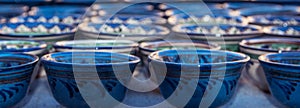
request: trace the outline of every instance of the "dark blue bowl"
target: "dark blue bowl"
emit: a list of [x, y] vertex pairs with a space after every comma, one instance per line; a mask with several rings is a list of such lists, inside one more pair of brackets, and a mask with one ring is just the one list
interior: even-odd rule
[[263, 68], [269, 85], [269, 89], [270, 89], [273, 96], [283, 104], [288, 106], [291, 107], [296, 107], [294, 108], [300, 107], [299, 99], [300, 95], [299, 89], [300, 90], [299, 84], [300, 86], [300, 74], [299, 76], [300, 70], [300, 52], [283, 52], [285, 53], [273, 54], [269, 54], [263, 55], [259, 57], [259, 60]]
[[29, 15], [57, 15], [74, 14], [79, 14], [83, 15], [86, 11], [88, 8], [87, 6], [73, 5], [51, 5], [47, 6], [42, 6], [32, 7], [31, 11], [29, 11]]
[[[216, 82], [222, 83], [220, 90], [212, 94], [217, 94], [217, 95], [210, 107], [217, 107], [222, 105], [229, 101], [233, 95], [235, 91], [236, 86], [242, 70], [244, 66], [250, 59], [249, 57], [243, 54], [232, 52], [227, 51], [205, 50], [163, 50], [165, 51], [154, 52], [149, 55], [149, 69], [151, 73], [155, 73], [156, 76], [159, 81], [163, 81], [159, 87], [163, 97], [167, 99], [174, 92], [176, 88], [181, 90], [184, 86], [180, 87], [178, 83], [182, 79], [184, 84], [189, 84], [198, 79], [198, 83], [196, 89], [193, 94], [192, 97], [185, 106], [187, 108], [198, 107], [204, 95], [205, 89], [210, 90], [218, 85]], [[176, 102], [170, 101], [169, 103], [176, 105]], [[162, 71], [166, 71], [166, 76], [162, 76], [164, 72]], [[207, 93], [205, 97], [210, 97]], [[219, 78], [224, 77], [223, 81]], [[176, 96], [175, 96], [175, 98], [181, 98]], [[223, 70], [224, 74], [221, 73]]]
[[28, 10], [29, 9], [28, 6], [23, 5], [7, 4], [0, 4], [0, 15], [8, 18], [18, 16], [22, 14]]
[[286, 8], [281, 8], [283, 7], [279, 5], [276, 5], [272, 6], [264, 6], [256, 7], [241, 9], [235, 11], [239, 14], [236, 15], [247, 16], [259, 15], [274, 14], [295, 14], [295, 12], [293, 12], [293, 10]]
[[[68, 39], [72, 38], [74, 36], [75, 28], [74, 26], [64, 24], [52, 23], [40, 23], [36, 22], [30, 23], [32, 22], [28, 22], [24, 23], [6, 23], [0, 24], [0, 30], [1, 28], [0, 35], [0, 39], [19, 40], [29, 40], [48, 41], [46, 42], [56, 40]], [[43, 30], [41, 29], [42, 27], [43, 29]]]
[[278, 37], [291, 38], [299, 38], [300, 36], [300, 25], [298, 26], [275, 26], [269, 27], [264, 30], [265, 33], [269, 35]]
[[[87, 84], [95, 86], [92, 87], [98, 87], [97, 84], [103, 83], [104, 87], [109, 94], [105, 94], [111, 96], [118, 101], [122, 101], [124, 98], [127, 89], [121, 83], [116, 77], [115, 73], [124, 74], [124, 72], [133, 72], [137, 64], [140, 60], [138, 57], [127, 55], [115, 53], [103, 52], [60, 52], [46, 55], [42, 57], [42, 62], [46, 71], [48, 79], [49, 84], [51, 88], [52, 93], [54, 97], [61, 105], [72, 108], [75, 107], [77, 108], [88, 107], [88, 105], [84, 99], [79, 91], [79, 87], [81, 87]], [[97, 72], [95, 76], [91, 70], [94, 68]], [[130, 79], [132, 76], [121, 76], [122, 78], [126, 78]], [[80, 77], [76, 77], [76, 81], [75, 82], [74, 72]], [[74, 67], [76, 67], [76, 71], [74, 71]], [[103, 90], [101, 93], [105, 93]]]
[[36, 64], [37, 63], [39, 58], [36, 56], [24, 54], [8, 53], [0, 53], [0, 99], [1, 99], [0, 103], [0, 107], [2, 108], [11, 107], [15, 105], [21, 101], [26, 95], [30, 82], [32, 74]]

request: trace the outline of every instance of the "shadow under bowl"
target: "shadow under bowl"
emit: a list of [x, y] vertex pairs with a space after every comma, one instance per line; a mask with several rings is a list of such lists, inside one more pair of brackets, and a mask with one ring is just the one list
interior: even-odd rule
[[[116, 100], [120, 102], [124, 99], [127, 89], [120, 80], [124, 81], [125, 84], [130, 79], [135, 67], [140, 60], [138, 57], [123, 54], [104, 52], [60, 52], [46, 55], [42, 57], [42, 62], [46, 71], [49, 84], [53, 95], [56, 100], [62, 105], [68, 107], [90, 107], [85, 99], [89, 98], [93, 98], [93, 101], [100, 99], [106, 99], [106, 103], [113, 102], [108, 100], [112, 99]], [[89, 97], [90, 92], [95, 94]], [[98, 102], [99, 105], [103, 104], [102, 102]], [[93, 97], [93, 96], [101, 95], [98, 97]], [[113, 106], [114, 104], [108, 104]]]
[[259, 57], [260, 64], [261, 64], [264, 70], [266, 78], [268, 82], [269, 88], [273, 96], [283, 104], [288, 106], [289, 107], [296, 107], [294, 108], [300, 107], [300, 104], [298, 99], [300, 95], [300, 74], [299, 76], [300, 70], [300, 53], [298, 52], [283, 52], [285, 53], [271, 54], [266, 54]]
[[[217, 107], [223, 105], [229, 101], [234, 94], [241, 72], [244, 66], [251, 58], [243, 54], [232, 52], [227, 51], [207, 50], [164, 50], [156, 52], [150, 54], [149, 59], [149, 69], [152, 75], [156, 75], [158, 81], [162, 82], [159, 87], [162, 94], [164, 98], [168, 100], [168, 102], [178, 107], [198, 107], [202, 99], [207, 99], [216, 96], [212, 102], [213, 103], [208, 106], [213, 107]], [[186, 105], [177, 99], [182, 99], [186, 98], [189, 94], [191, 95], [190, 99]], [[196, 85], [191, 85], [195, 82], [196, 80]], [[182, 90], [186, 87], [185, 91]], [[180, 83], [185, 83], [181, 85]]]
[[0, 99], [1, 99], [0, 103], [0, 107], [2, 108], [11, 107], [17, 104], [18, 103], [26, 96], [27, 92], [35, 66], [39, 59], [37, 56], [30, 55], [26, 54], [12, 53], [8, 53], [2, 52], [4, 53], [0, 53]]

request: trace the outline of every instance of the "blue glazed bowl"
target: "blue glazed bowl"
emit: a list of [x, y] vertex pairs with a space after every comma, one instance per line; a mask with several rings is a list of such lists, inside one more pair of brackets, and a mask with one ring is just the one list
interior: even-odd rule
[[21, 16], [15, 17], [10, 19], [10, 22], [15, 23], [21, 23], [30, 22], [47, 23], [59, 23], [71, 25], [75, 25], [80, 23], [82, 19], [80, 14], [67, 14], [65, 15], [42, 15], [26, 16]]
[[264, 29], [264, 32], [269, 35], [278, 37], [289, 38], [299, 38], [300, 36], [300, 26], [271, 26], [273, 27], [268, 27]]
[[33, 71], [37, 62], [39, 58], [36, 56], [26, 54], [8, 53], [0, 53], [0, 99], [1, 99], [0, 103], [0, 107], [2, 108], [11, 107], [15, 105], [21, 101], [26, 95], [29, 86]]
[[36, 6], [32, 7], [30, 11], [27, 13], [30, 15], [46, 15], [44, 16], [51, 15], [57, 15], [74, 14], [81, 14], [81, 15], [85, 13], [88, 8], [87, 6], [73, 5], [50, 5], [48, 6]]
[[170, 32], [168, 28], [162, 26], [154, 25], [142, 25], [130, 24], [110, 23], [101, 24], [91, 23], [81, 23], [78, 28], [80, 33], [87, 37], [85, 38], [93, 39], [97, 39], [99, 38], [112, 40], [117, 39], [127, 40], [136, 41], [147, 40], [162, 39], [166, 37]]
[[271, 38], [255, 38], [253, 39], [249, 39], [241, 41], [239, 44], [240, 51], [245, 54], [246, 54], [251, 57], [251, 58], [250, 62], [246, 65], [246, 68], [245, 68], [247, 72], [244, 72], [243, 75], [247, 79], [252, 82], [263, 91], [269, 91], [267, 84], [267, 82], [264, 74], [263, 69], [258, 60], [258, 57], [261, 55], [269, 53], [287, 52], [291, 52], [300, 51], [300, 40], [298, 39], [291, 39]]
[[236, 51], [238, 51], [238, 43], [242, 40], [261, 36], [262, 34], [262, 30], [261, 32], [260, 27], [252, 26], [231, 25], [230, 24], [210, 25], [206, 25], [188, 24], [180, 24], [175, 26], [171, 29], [176, 33], [176, 35], [180, 37], [193, 39], [196, 40], [208, 41], [213, 42], [220, 45], [221, 46], [223, 50]]
[[13, 40], [33, 40], [50, 42], [59, 40], [72, 39], [74, 35], [75, 31], [75, 28], [72, 26], [64, 24], [50, 23], [41, 23], [33, 22], [35, 23], [27, 22], [25, 23], [6, 23], [0, 24], [0, 39]]
[[47, 52], [46, 50], [47, 44], [44, 42], [33, 41], [29, 41], [23, 40], [25, 41], [19, 40], [0, 40], [0, 52], [14, 52], [30, 54], [41, 56], [43, 54]]
[[292, 107], [296, 108], [300, 107], [299, 98], [300, 94], [299, 90], [300, 90], [299, 84], [300, 84], [299, 78], [300, 68], [300, 53], [298, 52], [283, 52], [285, 53], [273, 54], [266, 54], [259, 57], [259, 60], [263, 68], [269, 85], [269, 89], [270, 89], [273, 96], [283, 104], [289, 106], [287, 107]]
[[21, 15], [29, 9], [29, 7], [24, 5], [8, 4], [0, 4], [0, 15], [4, 17], [9, 18]]
[[258, 15], [256, 16], [252, 16], [248, 17], [249, 23], [250, 24], [252, 24], [264, 26], [281, 25], [281, 26], [294, 25], [300, 25], [300, 17], [288, 15]]
[[[178, 84], [181, 79], [185, 84], [189, 84], [192, 80], [198, 80], [197, 88], [196, 89], [192, 97], [185, 106], [186, 108], [194, 107], [198, 107], [201, 100], [204, 95], [205, 89], [212, 90], [212, 88], [216, 87], [216, 82], [220, 81], [222, 85], [219, 91], [217, 96], [213, 102], [209, 107], [216, 107], [220, 106], [224, 104], [230, 100], [234, 93], [242, 70], [244, 66], [250, 59], [249, 57], [243, 54], [232, 52], [227, 51], [207, 50], [164, 50], [149, 54], [149, 69], [151, 73], [155, 73], [157, 79], [163, 81], [159, 87], [163, 97], [167, 99], [175, 90], [177, 88], [182, 88], [185, 86], [179, 87]], [[166, 71], [166, 77], [162, 76], [164, 72], [162, 71]], [[220, 74], [220, 70], [224, 70], [224, 74]], [[224, 80], [219, 81], [222, 76], [224, 77]], [[172, 100], [168, 103], [174, 104]], [[207, 93], [205, 97], [210, 97]], [[196, 75], [199, 75], [198, 79]], [[163, 68], [165, 65], [166, 69]]]
[[[120, 75], [126, 71], [133, 72], [137, 64], [140, 60], [139, 58], [134, 56], [122, 54], [105, 52], [60, 52], [46, 55], [42, 57], [42, 62], [46, 71], [49, 84], [53, 95], [56, 100], [62, 105], [66, 107], [71, 107], [69, 108], [78, 107], [80, 108], [85, 107], [89, 107], [83, 98], [80, 92], [78, 87], [81, 87], [85, 85], [94, 85], [93, 87], [99, 87], [96, 84], [102, 83], [107, 92], [114, 98], [118, 101], [123, 101], [124, 97], [127, 90], [116, 77], [114, 73], [120, 72]], [[73, 68], [77, 67], [76, 73], [79, 74], [75, 81], [74, 73]], [[96, 68], [97, 74], [93, 76], [91, 69]], [[122, 76], [125, 78], [131, 78], [131, 76]], [[102, 94], [105, 91], [101, 91]], [[106, 98], [104, 97], [98, 97], [101, 98]], [[118, 67], [117, 69], [114, 67]]]

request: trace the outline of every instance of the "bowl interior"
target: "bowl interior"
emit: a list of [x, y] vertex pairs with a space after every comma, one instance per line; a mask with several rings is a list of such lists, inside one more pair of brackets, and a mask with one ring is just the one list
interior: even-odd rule
[[202, 43], [196, 42], [198, 43], [194, 42], [195, 43], [187, 42], [169, 42], [163, 41], [159, 41], [157, 42], [145, 42], [141, 44], [141, 47], [145, 49], [156, 51], [160, 50], [175, 49], [218, 49], [218, 46], [214, 45], [211, 45], [207, 43]]
[[269, 50], [280, 51], [300, 51], [300, 40], [290, 39], [249, 39], [251, 40], [246, 40], [242, 41], [240, 45], [245, 46], [252, 48], [259, 49]]
[[21, 54], [5, 53], [1, 53], [0, 56], [0, 69], [3, 68], [11, 68], [16, 67], [21, 65], [30, 64], [30, 63], [35, 61], [36, 59], [37, 61], [37, 58], [33, 56], [29, 55]]
[[138, 57], [128, 55], [115, 53], [101, 52], [61, 52], [62, 53], [57, 53], [49, 54], [45, 56], [42, 58], [43, 60], [53, 62], [65, 64], [69, 64], [88, 65], [95, 64], [98, 65], [108, 64], [117, 63], [130, 63], [139, 62], [139, 58], [136, 58]]
[[222, 63], [236, 62], [244, 60], [249, 59], [247, 56], [239, 53], [230, 52], [220, 51], [201, 50], [200, 50], [166, 50], [158, 52], [150, 54], [150, 58], [160, 61], [165, 62], [180, 64], [192, 64], [196, 65], [197, 63], [200, 64]]
[[265, 61], [269, 61], [270, 62], [283, 64], [294, 65], [300, 66], [300, 53], [298, 52], [290, 52], [288, 53], [271, 54], [267, 55], [266, 56], [264, 59]]
[[58, 42], [54, 45], [59, 46], [71, 47], [75, 48], [76, 47], [89, 48], [94, 47], [92, 48], [99, 47], [116, 47], [131, 46], [135, 46], [135, 43], [131, 41], [122, 41], [106, 40], [79, 40], [77, 41], [64, 41]]
[[43, 43], [39, 42], [31, 41], [0, 41], [0, 51], [4, 51], [19, 50], [23, 50], [33, 48], [45, 48], [47, 45]]

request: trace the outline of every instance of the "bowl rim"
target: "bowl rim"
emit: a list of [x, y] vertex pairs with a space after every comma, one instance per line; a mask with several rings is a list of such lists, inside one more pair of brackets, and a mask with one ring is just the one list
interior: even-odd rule
[[[190, 24], [179, 24], [177, 25], [176, 25], [172, 27], [172, 31], [177, 34], [185, 34], [189, 36], [190, 37], [207, 36], [217, 36], [215, 35], [225, 36], [227, 36], [223, 38], [230, 37], [237, 37], [253, 35], [261, 35], [264, 33], [258, 28], [259, 26], [250, 25], [244, 26], [245, 25], [240, 25], [224, 24], [210, 25], [206, 25]], [[200, 27], [217, 26], [217, 27], [224, 26], [241, 27], [243, 27], [255, 29], [255, 31], [253, 31], [250, 33], [232, 34], [211, 34], [195, 33], [189, 33], [178, 31], [179, 28], [183, 26], [196, 26]]]
[[33, 64], [39, 61], [39, 57], [35, 55], [28, 54], [22, 53], [7, 52], [3, 52], [5, 53], [1, 53], [0, 56], [0, 58], [2, 54], [7, 55], [21, 55], [33, 58], [33, 60], [31, 61], [20, 65], [8, 67], [0, 67], [0, 69], [12, 69], [21, 67]]
[[[57, 53], [53, 53], [47, 54], [42, 57], [41, 56], [41, 61], [44, 62], [49, 63], [62, 65], [83, 66], [105, 66], [116, 65], [120, 65], [133, 64], [138, 63], [140, 62], [140, 58], [133, 55], [119, 53], [107, 52], [55, 52]], [[110, 54], [114, 55], [127, 57], [132, 58], [135, 60], [125, 62], [111, 63], [98, 63], [90, 64], [74, 63], [58, 62], [57, 61], [49, 60], [50, 59], [53, 57], [50, 55], [57, 55], [66, 54], [70, 54], [72, 55], [74, 53], [84, 53], [82, 54], [86, 53], [91, 54], [89, 53], [94, 53], [95, 56], [97, 54], [95, 53], [102, 54]]]
[[[53, 47], [57, 49], [98, 49], [96, 50], [101, 49], [119, 49], [128, 48], [137, 47], [138, 45], [139, 44], [133, 41], [127, 40], [72, 40], [70, 41], [59, 41], [53, 44]], [[98, 43], [102, 44], [100, 43], [116, 43], [116, 44], [120, 42], [125, 43], [129, 45], [119, 46], [113, 46], [115, 45], [109, 46], [103, 46], [87, 47], [77, 46], [73, 47], [73, 45], [85, 43], [90, 43], [94, 44]]]
[[76, 29], [74, 25], [71, 25], [59, 23], [50, 23], [46, 22], [48, 23], [40, 22], [27, 22], [23, 23], [19, 22], [18, 23], [14, 23], [6, 22], [8, 23], [4, 23], [0, 24], [1, 25], [6, 25], [15, 24], [19, 25], [34, 24], [41, 25], [39, 24], [45, 25], [43, 24], [58, 25], [69, 27], [70, 27], [71, 31], [70, 32], [62, 33], [58, 33], [42, 34], [33, 35], [27, 34], [28, 35], [24, 34], [17, 35], [13, 33], [1, 33], [0, 31], [0, 36], [9, 37], [17, 37], [15, 38], [24, 37], [28, 37], [32, 36], [32, 38], [46, 37], [57, 36], [61, 36], [73, 34], [77, 31], [74, 29]]
[[275, 17], [279, 18], [283, 18], [282, 17], [286, 18], [290, 18], [290, 19], [294, 18], [295, 20], [299, 20], [299, 24], [297, 25], [300, 25], [300, 18], [299, 16], [291, 15], [286, 14], [288, 15], [278, 15], [274, 14], [276, 15], [258, 15], [248, 16], [248, 23], [250, 24], [259, 25], [263, 25], [278, 26], [282, 24], [267, 23], [264, 23], [256, 20], [259, 19], [266, 18], [264, 19], [277, 18]]
[[[243, 40], [239, 43], [239, 47], [248, 49], [261, 51], [274, 52], [278, 52], [282, 50], [267, 49], [261, 48], [252, 47], [251, 45], [248, 44], [252, 44], [254, 45], [258, 43], [272, 43], [270, 44], [275, 43], [286, 43], [290, 42], [291, 44], [298, 43], [299, 43], [299, 48], [300, 46], [300, 39], [290, 39], [274, 38], [255, 38], [251, 39], [247, 39]], [[298, 52], [296, 51], [281, 51], [284, 52]]]
[[83, 24], [91, 25], [90, 24], [94, 25], [98, 23], [82, 23], [78, 25], [78, 30], [82, 32], [87, 33], [98, 35], [107, 35], [115, 37], [122, 35], [125, 36], [126, 39], [126, 36], [133, 37], [149, 36], [154, 37], [161, 36], [165, 36], [169, 34], [170, 34], [170, 30], [166, 27], [163, 26], [150, 24], [151, 25], [135, 24], [119, 23], [103, 23], [100, 25], [106, 24], [110, 25], [111, 24], [124, 24], [138, 26], [149, 26], [161, 29], [164, 32], [160, 34], [154, 34], [150, 35], [144, 34], [130, 34], [114, 33], [105, 33], [98, 31], [100, 32], [95, 32], [84, 30], [83, 30], [81, 26], [83, 26]]
[[[203, 41], [192, 40], [193, 43], [191, 43], [188, 41], [180, 41], [176, 40], [178, 41], [174, 40], [168, 41], [160, 40], [156, 40], [158, 41], [152, 41], [146, 42], [148, 41], [142, 42], [140, 43], [138, 47], [139, 47], [140, 50], [152, 52], [158, 51], [159, 50], [155, 50], [148, 48], [148, 46], [162, 43], [162, 44], [170, 44], [168, 43], [176, 44], [181, 43], [179, 44], [193, 45], [203, 45], [209, 47], [209, 49], [218, 50], [222, 49], [221, 48], [221, 46], [218, 46], [220, 45], [214, 43], [210, 43]], [[196, 46], [194, 47], [197, 48]], [[167, 46], [169, 45], [165, 45]]]
[[[137, 18], [145, 19], [150, 18], [153, 22], [152, 26], [153, 25], [158, 24], [158, 25], [162, 25], [167, 23], [168, 21], [165, 19], [159, 16], [145, 15], [135, 15], [133, 16], [128, 14], [124, 14], [120, 13], [122, 14], [109, 15], [101, 16], [93, 16], [88, 19], [90, 20], [95, 19], [99, 20], [100, 19], [104, 21], [105, 24], [105, 20], [109, 20], [108, 19], [110, 20], [112, 18], [116, 18], [125, 17], [129, 19], [130, 18], [136, 19]], [[96, 23], [98, 22], [89, 21], [89, 23]], [[128, 24], [130, 23], [126, 23], [124, 24]], [[150, 24], [146, 24], [144, 25], [148, 25]], [[142, 25], [144, 24], [139, 24]], [[110, 23], [112, 23], [111, 21]]]
[[19, 42], [33, 42], [39, 44], [39, 45], [29, 48], [16, 49], [0, 50], [0, 52], [26, 52], [33, 51], [41, 49], [45, 49], [47, 48], [47, 44], [43, 41], [39, 41], [27, 40], [0, 40], [0, 45], [3, 43], [8, 42], [6, 43], [15, 42], [17, 43], [16, 45], [18, 45], [18, 41]]
[[293, 53], [298, 54], [300, 53], [300, 52], [284, 52], [282, 53], [270, 53], [264, 54], [260, 56], [259, 57], [258, 59], [259, 61], [264, 63], [276, 65], [287, 66], [300, 67], [300, 64], [289, 64], [276, 62], [270, 61], [268, 58], [268, 56], [275, 55], [276, 56], [284, 54], [295, 54]]
[[[207, 66], [216, 65], [229, 64], [244, 63], [248, 62], [250, 59], [250, 57], [248, 55], [241, 53], [231, 51], [217, 50], [201, 50], [203, 49], [199, 50], [164, 50], [158, 51], [151, 53], [148, 57], [149, 60], [157, 62], [166, 64], [167, 65], [173, 65], [190, 66], [198, 66], [196, 67]], [[188, 52], [192, 51], [194, 52], [196, 51], [197, 53], [200, 52], [200, 53], [204, 51], [205, 52], [211, 52], [220, 53], [233, 54], [237, 56], [244, 57], [243, 59], [234, 61], [226, 62], [210, 63], [203, 63], [197, 64], [185, 63], [187, 64], [183, 63], [167, 62], [155, 59], [153, 59], [153, 56], [157, 55], [162, 52], [166, 52], [168, 51], [174, 51], [178, 52], [176, 51]]]

